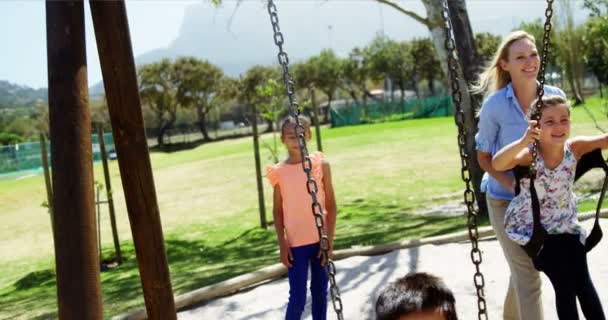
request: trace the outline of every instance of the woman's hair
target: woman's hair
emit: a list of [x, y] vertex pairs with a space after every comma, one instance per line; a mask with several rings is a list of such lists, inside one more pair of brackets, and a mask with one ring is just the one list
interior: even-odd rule
[[535, 39], [531, 34], [521, 30], [511, 32], [504, 38], [493, 58], [489, 64], [479, 76], [478, 83], [471, 88], [474, 93], [489, 95], [505, 87], [511, 80], [510, 74], [501, 68], [499, 64], [501, 60], [508, 60], [509, 49], [514, 42], [523, 39], [529, 39], [534, 43]]
[[[282, 120], [281, 129], [281, 136], [285, 135], [284, 134], [285, 128], [289, 125], [295, 125], [296, 123], [296, 118], [290, 115], [288, 116]], [[298, 117], [299, 122], [301, 123], [304, 128], [305, 131], [310, 129], [311, 123], [309, 119], [306, 116], [300, 115]]]
[[566, 105], [569, 115], [571, 107], [569, 100], [564, 97], [560, 95], [543, 95], [541, 100], [542, 102], [538, 108], [537, 105], [538, 99], [535, 99], [531, 107], [532, 112], [531, 115], [538, 114], [539, 119], [541, 117], [544, 110], [549, 107], [555, 107], [561, 105]]
[[401, 317], [416, 313], [417, 312], [440, 311], [446, 320], [457, 320], [457, 314], [455, 308], [455, 299], [452, 292], [444, 283], [440, 278], [426, 273], [411, 273], [389, 285], [383, 290], [377, 300], [375, 308], [377, 320], [397, 320]]

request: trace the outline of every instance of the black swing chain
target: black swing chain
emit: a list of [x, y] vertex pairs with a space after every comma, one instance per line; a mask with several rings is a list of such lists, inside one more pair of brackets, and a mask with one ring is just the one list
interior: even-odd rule
[[485, 280], [483, 275], [480, 270], [480, 266], [482, 262], [482, 253], [478, 245], [479, 234], [478, 231], [478, 212], [475, 206], [475, 195], [472, 188], [472, 182], [469, 167], [469, 156], [466, 149], [466, 139], [465, 114], [462, 105], [462, 94], [460, 90], [458, 71], [458, 62], [456, 56], [456, 47], [454, 38], [452, 32], [452, 27], [447, 0], [443, 0], [443, 4], [442, 17], [444, 22], [445, 40], [444, 44], [449, 59], [447, 59], [450, 79], [452, 100], [455, 107], [455, 119], [458, 129], [458, 142], [462, 168], [461, 173], [462, 180], [466, 183], [466, 189], [464, 193], [464, 198], [468, 211], [467, 223], [469, 236], [472, 247], [470, 255], [472, 261], [475, 266], [474, 283], [476, 289], [478, 309], [478, 319], [488, 319], [486, 301], [484, 291]]
[[274, 34], [274, 41], [279, 50], [278, 59], [283, 71], [283, 80], [289, 101], [288, 113], [296, 119], [296, 132], [302, 160], [303, 158], [302, 166], [307, 178], [306, 188], [312, 199], [312, 210], [320, 240], [322, 259], [327, 262], [325, 269], [328, 275], [330, 286], [330, 291], [333, 307], [338, 319], [343, 320], [343, 305], [339, 289], [335, 279], [336, 269], [334, 262], [329, 258], [329, 240], [324, 227], [323, 213], [323, 209], [321, 205], [318, 201], [318, 186], [312, 175], [312, 164], [306, 144], [304, 127], [300, 121], [299, 117], [301, 110], [295, 96], [295, 88], [293, 80], [289, 72], [289, 61], [287, 53], [283, 49], [284, 37], [280, 30], [279, 24], [279, 20], [276, 6], [272, 0], [268, 0], [268, 5], [267, 7]]
[[[531, 119], [537, 121], [536, 128], [540, 128], [540, 118], [542, 102], [542, 98], [544, 94], [545, 76], [545, 72], [548, 56], [550, 52], [550, 35], [552, 28], [551, 20], [553, 13], [552, 5], [555, 0], [547, 0], [547, 7], [545, 11], [545, 15], [546, 19], [544, 24], [543, 45], [541, 55], [541, 61], [537, 80], [539, 83], [537, 90], [537, 100], [535, 106], [534, 114], [531, 115]], [[536, 173], [536, 162], [538, 151], [538, 141], [535, 140], [533, 144], [532, 153], [532, 162], [530, 166], [530, 171], [533, 177]]]

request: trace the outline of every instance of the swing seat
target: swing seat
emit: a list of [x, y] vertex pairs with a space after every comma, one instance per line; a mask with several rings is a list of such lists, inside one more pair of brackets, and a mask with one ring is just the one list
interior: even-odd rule
[[579, 161], [576, 168], [575, 177], [575, 182], [588, 171], [595, 168], [601, 168], [604, 172], [604, 180], [599, 199], [597, 204], [595, 221], [591, 231], [586, 239], [585, 246], [588, 253], [593, 248], [602, 240], [603, 234], [599, 222], [599, 216], [608, 184], [608, 165], [602, 155], [601, 149], [596, 149], [591, 152], [584, 155]]
[[[603, 157], [600, 149], [595, 149], [581, 157], [577, 164], [575, 175], [575, 182], [591, 169], [600, 168], [604, 170], [604, 181], [596, 209], [595, 221], [593, 227], [586, 240], [585, 244], [585, 248], [588, 253], [591, 250], [599, 243], [603, 236], [599, 221], [600, 212], [608, 183], [608, 165]], [[516, 196], [521, 192], [520, 182], [522, 178], [531, 178], [530, 187], [534, 226], [532, 236], [530, 240], [527, 244], [522, 246], [525, 252], [533, 259], [537, 257], [541, 250], [547, 235], [547, 231], [542, 226], [540, 222], [540, 206], [536, 190], [534, 184], [534, 177], [530, 177], [529, 166], [516, 166], [513, 170], [516, 180]]]

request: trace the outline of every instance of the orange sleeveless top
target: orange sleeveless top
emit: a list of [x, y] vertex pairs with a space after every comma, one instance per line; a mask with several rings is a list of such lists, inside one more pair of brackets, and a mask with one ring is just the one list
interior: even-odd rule
[[[306, 175], [302, 167], [302, 163], [292, 164], [281, 163], [267, 167], [267, 177], [273, 187], [279, 185], [281, 192], [284, 224], [287, 240], [290, 247], [302, 246], [319, 242], [319, 238], [312, 210], [312, 200], [306, 188]], [[312, 162], [312, 175], [317, 184], [318, 188], [317, 199], [325, 211], [325, 194], [324, 190], [322, 165], [323, 161], [323, 153], [319, 152], [314, 152], [309, 155]]]

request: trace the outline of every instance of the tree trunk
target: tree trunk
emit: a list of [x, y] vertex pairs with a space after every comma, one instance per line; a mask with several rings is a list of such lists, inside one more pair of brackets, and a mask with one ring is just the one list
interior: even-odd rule
[[203, 141], [210, 141], [212, 140], [207, 131], [207, 126], [206, 119], [207, 114], [205, 113], [203, 113], [199, 119], [198, 122], [198, 127], [200, 131], [201, 129], [201, 134], [203, 134]]
[[581, 80], [583, 77], [582, 72], [579, 72], [575, 77], [575, 84], [577, 88], [577, 93], [581, 100], [580, 103], [585, 103], [585, 99], [583, 93], [583, 85], [581, 84]]
[[351, 89], [348, 90], [349, 94], [353, 100], [356, 105], [360, 105], [360, 102], [358, 98], [355, 90], [351, 88]]
[[212, 141], [212, 140], [208, 134], [207, 128], [206, 125], [206, 113], [203, 107], [197, 107], [198, 117], [198, 126], [200, 131], [203, 136], [203, 141], [207, 142]]
[[[462, 95], [462, 107], [465, 114], [466, 152], [469, 156], [468, 163], [477, 201], [480, 215], [487, 215], [487, 209], [483, 194], [481, 193], [480, 188], [483, 172], [477, 161], [475, 143], [475, 135], [477, 131], [477, 122], [475, 118], [475, 108], [473, 104], [478, 98], [472, 96], [468, 88], [468, 81], [473, 81], [477, 70], [475, 59], [471, 64], [461, 63], [465, 65], [466, 72], [470, 78], [466, 78], [462, 67], [458, 69], [459, 77], [460, 91]], [[476, 56], [475, 43], [466, 8], [466, 4], [464, 0], [450, 0], [449, 2], [451, 18], [454, 30], [454, 35], [457, 46], [458, 57], [460, 61], [468, 61]], [[439, 58], [442, 67], [449, 81], [450, 80], [447, 64], [447, 51], [445, 48], [445, 35], [444, 24], [442, 16], [443, 0], [422, 0], [427, 12], [429, 22], [428, 26], [432, 36], [433, 43]], [[451, 88], [450, 84], [447, 88]]]
[[[450, 17], [454, 33], [459, 60], [466, 82], [470, 84], [475, 82], [480, 71], [483, 67], [482, 60], [478, 57], [474, 35], [470, 22], [466, 6], [465, 0], [449, 0], [448, 4], [450, 11]], [[477, 106], [474, 102], [473, 106]]]
[[329, 117], [332, 99], [333, 99], [333, 92], [325, 92], [328, 98], [328, 101], [327, 106], [325, 110], [323, 110], [324, 115], [324, 119], [323, 124], [325, 124], [329, 123]]
[[270, 133], [274, 131], [274, 121], [271, 119], [266, 118], [267, 125], [267, 129], [266, 127], [265, 133]]
[[159, 127], [158, 130], [157, 142], [159, 149], [163, 149], [164, 145], [164, 137], [165, 133], [168, 128], [166, 125], [163, 125]]
[[431, 96], [435, 96], [435, 93], [434, 80], [431, 76], [427, 81], [428, 81], [428, 88]]
[[311, 99], [312, 109], [313, 113], [313, 117], [315, 129], [317, 145], [317, 150], [322, 151], [323, 151], [322, 144], [321, 136], [319, 119], [318, 114], [318, 107], [316, 103], [315, 92], [315, 90], [313, 86], [309, 87], [309, 88]]
[[420, 92], [418, 88], [416, 79], [414, 78], [412, 78], [411, 81], [411, 85], [415, 93], [416, 98], [419, 100], [421, 99]]
[[163, 114], [159, 112], [157, 112], [157, 142], [159, 149], [162, 149], [164, 145], [164, 135], [165, 131], [164, 127]]
[[259, 148], [258, 134], [257, 119], [257, 111], [256, 106], [252, 103], [252, 122], [251, 120], [252, 128], [252, 132], [254, 148], [254, 156], [256, 171], [256, 178], [258, 194], [258, 200], [260, 220], [260, 224], [261, 228], [266, 229], [267, 225], [265, 208], [264, 193], [262, 177], [261, 162]]
[[575, 106], [579, 105], [583, 103], [583, 99], [578, 89], [575, 79], [575, 77], [572, 66], [570, 62], [566, 62], [565, 72], [567, 80], [567, 81], [572, 91], [572, 96], [573, 96], [575, 100], [574, 104]]

